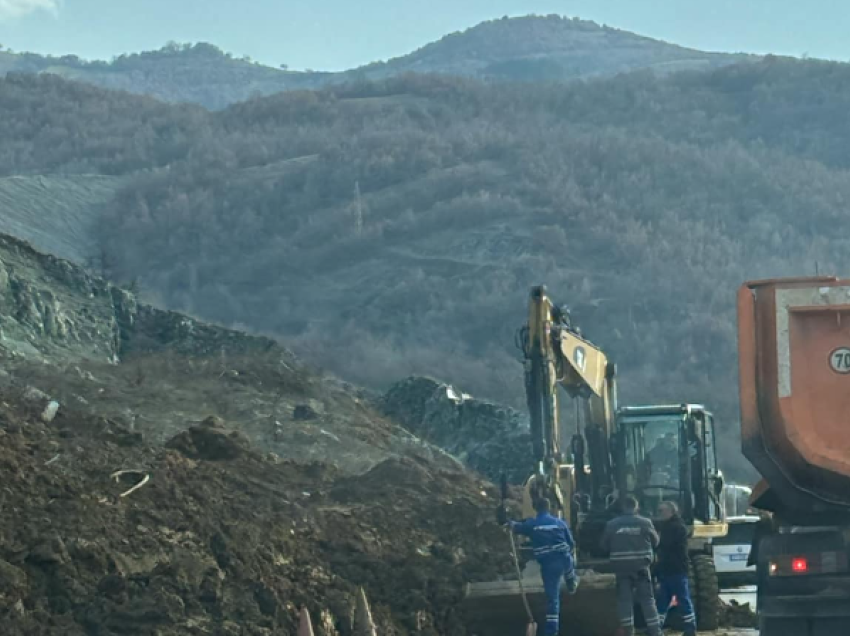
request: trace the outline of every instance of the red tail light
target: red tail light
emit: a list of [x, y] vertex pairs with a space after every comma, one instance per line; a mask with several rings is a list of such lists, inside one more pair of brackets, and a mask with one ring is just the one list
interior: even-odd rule
[[849, 572], [847, 552], [826, 551], [808, 554], [803, 556], [779, 556], [769, 562], [769, 576], [785, 576], [833, 574]]

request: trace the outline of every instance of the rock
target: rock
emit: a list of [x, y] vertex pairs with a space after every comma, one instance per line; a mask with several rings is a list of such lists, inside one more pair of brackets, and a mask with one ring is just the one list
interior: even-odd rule
[[37, 545], [32, 549], [27, 557], [27, 561], [39, 565], [59, 565], [68, 562], [70, 558], [64, 542], [58, 537], [51, 540], [45, 541]]
[[300, 404], [295, 406], [293, 413], [293, 418], [297, 421], [301, 421], [314, 420], [319, 418], [319, 413], [309, 404]]
[[40, 417], [43, 422], [48, 423], [52, 422], [58, 412], [60, 405], [58, 401], [52, 400], [47, 404], [42, 412]]
[[189, 429], [171, 439], [165, 446], [177, 450], [187, 457], [194, 459], [213, 460], [232, 460], [246, 453], [250, 445], [248, 439], [239, 432], [226, 429], [222, 420], [215, 417], [209, 417], [200, 424]]
[[40, 405], [45, 405], [52, 399], [46, 393], [32, 386], [27, 386], [23, 392], [22, 396], [25, 401], [32, 404]]
[[0, 560], [0, 596], [15, 597], [23, 595], [28, 586], [28, 578], [25, 572], [19, 568], [3, 560]]
[[27, 386], [22, 393], [23, 400], [33, 408], [43, 422], [50, 423], [55, 418], [60, 406], [59, 402], [54, 400], [47, 394], [39, 389], [31, 386]]
[[222, 624], [221, 631], [222, 636], [242, 636], [243, 634], [242, 628], [238, 624], [231, 621], [226, 621]]
[[92, 382], [98, 382], [91, 372], [84, 370], [78, 366], [74, 366], [74, 370], [78, 375], [81, 378], [87, 381]]
[[108, 597], [115, 598], [120, 598], [126, 593], [127, 587], [126, 579], [120, 574], [117, 573], [108, 575], [102, 578], [98, 585], [98, 591]]
[[254, 592], [254, 597], [261, 613], [267, 616], [274, 616], [277, 612], [279, 603], [274, 591], [270, 589], [262, 583], [258, 583], [255, 587]]

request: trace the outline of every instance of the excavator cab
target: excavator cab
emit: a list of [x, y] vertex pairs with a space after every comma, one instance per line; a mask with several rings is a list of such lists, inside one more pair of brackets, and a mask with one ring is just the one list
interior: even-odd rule
[[726, 535], [728, 531], [721, 499], [724, 485], [722, 473], [718, 470], [713, 416], [700, 404], [683, 404], [628, 407], [618, 409], [616, 442], [614, 450], [617, 480], [621, 491], [634, 495], [647, 516], [654, 517], [661, 501], [672, 501], [677, 504], [682, 518], [689, 530], [690, 583], [699, 623], [703, 629], [716, 627], [719, 619], [719, 587], [712, 554], [712, 540]]
[[718, 470], [713, 415], [700, 405], [685, 404], [679, 405], [641, 406], [619, 408], [617, 416], [617, 471], [620, 490], [636, 496], [645, 514], [652, 516], [661, 502], [669, 500], [676, 502], [687, 526], [714, 527], [714, 532], [722, 534], [723, 513], [720, 498], [723, 486], [722, 473]]

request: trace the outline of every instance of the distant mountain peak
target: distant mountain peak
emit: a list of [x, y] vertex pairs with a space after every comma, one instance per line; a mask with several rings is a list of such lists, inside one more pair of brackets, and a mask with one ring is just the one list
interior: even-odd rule
[[570, 79], [587, 76], [608, 75], [648, 68], [662, 72], [723, 65], [740, 61], [744, 56], [698, 51], [586, 20], [557, 15], [529, 15], [486, 21], [462, 31], [452, 33], [405, 56], [372, 65], [368, 69], [444, 73], [508, 79]]

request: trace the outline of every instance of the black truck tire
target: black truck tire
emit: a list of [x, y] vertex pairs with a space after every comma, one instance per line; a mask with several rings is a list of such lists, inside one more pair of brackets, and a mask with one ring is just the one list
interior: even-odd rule
[[719, 583], [713, 559], [710, 555], [696, 554], [691, 557], [689, 576], [692, 601], [694, 602], [698, 631], [713, 631], [719, 628], [721, 607], [719, 593]]

